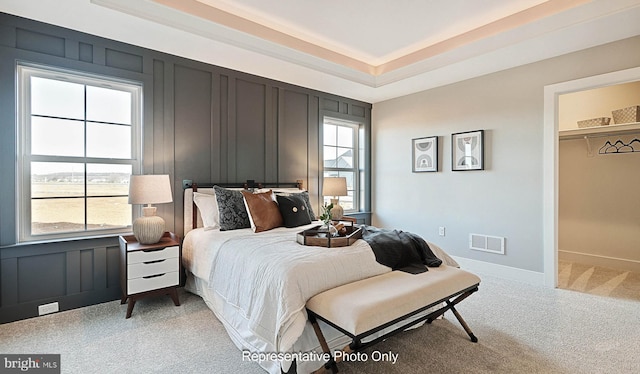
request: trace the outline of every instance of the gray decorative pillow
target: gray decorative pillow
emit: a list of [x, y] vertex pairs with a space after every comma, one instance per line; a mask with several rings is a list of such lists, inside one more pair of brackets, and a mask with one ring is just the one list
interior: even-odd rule
[[311, 204], [309, 195], [308, 191], [304, 191], [299, 193], [281, 192], [276, 191], [275, 193], [276, 195], [289, 196], [298, 196], [302, 197], [305, 203], [310, 220], [312, 221], [316, 220], [316, 217]]
[[299, 196], [300, 194], [303, 198], [307, 207], [309, 215], [311, 220], [316, 220], [316, 217], [314, 212], [312, 208], [312, 204], [311, 204], [309, 195], [308, 191], [305, 191], [299, 194]]
[[220, 225], [220, 231], [226, 231], [251, 227], [248, 214], [246, 210], [243, 196], [241, 191], [229, 190], [215, 185], [214, 188], [218, 205]]

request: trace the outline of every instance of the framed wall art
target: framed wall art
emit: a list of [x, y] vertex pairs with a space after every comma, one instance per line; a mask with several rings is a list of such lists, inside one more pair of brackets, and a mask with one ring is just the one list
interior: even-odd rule
[[452, 170], [455, 171], [478, 170], [484, 170], [484, 130], [478, 130], [474, 131], [457, 133], [452, 134]]
[[412, 139], [412, 172], [438, 172], [438, 136], [433, 136], [431, 137], [425, 137]]

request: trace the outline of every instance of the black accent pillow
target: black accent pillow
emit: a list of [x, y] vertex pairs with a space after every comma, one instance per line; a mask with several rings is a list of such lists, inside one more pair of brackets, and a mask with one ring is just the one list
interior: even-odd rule
[[278, 202], [278, 208], [283, 218], [284, 226], [288, 228], [297, 227], [303, 225], [310, 224], [311, 221], [306, 204], [303, 197], [299, 194], [281, 195], [276, 194], [277, 204]]
[[246, 228], [251, 228], [249, 218], [241, 191], [231, 190], [223, 188], [218, 186], [214, 186], [219, 213], [220, 225], [220, 231], [225, 231]]
[[316, 220], [316, 217], [311, 204], [309, 195], [308, 191], [304, 191], [299, 193], [283, 192], [279, 192], [277, 191], [275, 192], [276, 196], [298, 196], [302, 198], [303, 198], [310, 220], [312, 221]]

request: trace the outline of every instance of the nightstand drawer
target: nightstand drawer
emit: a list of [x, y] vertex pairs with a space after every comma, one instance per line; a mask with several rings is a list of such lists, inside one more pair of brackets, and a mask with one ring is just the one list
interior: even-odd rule
[[170, 246], [159, 250], [143, 251], [133, 251], [128, 254], [128, 264], [132, 264], [145, 262], [149, 262], [164, 259], [171, 258], [175, 258], [179, 257], [179, 246]]
[[179, 274], [178, 270], [173, 272], [166, 273], [159, 275], [153, 275], [146, 278], [140, 278], [130, 279], [127, 281], [128, 289], [128, 294], [135, 294], [147, 291], [159, 289], [167, 287], [176, 286], [179, 284]]
[[127, 276], [128, 279], [141, 278], [141, 277], [159, 274], [177, 271], [179, 268], [179, 260], [177, 256], [173, 258], [169, 258], [146, 262], [131, 264], [128, 265], [128, 269]]

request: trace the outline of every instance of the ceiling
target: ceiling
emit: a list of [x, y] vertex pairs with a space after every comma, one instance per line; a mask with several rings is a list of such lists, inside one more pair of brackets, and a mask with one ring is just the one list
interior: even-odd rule
[[[3, 11], [217, 65], [373, 103], [571, 52], [640, 34], [640, 0], [338, 0], [64, 0], [67, 9], [58, 2], [33, 0], [19, 1], [0, 0]], [[84, 17], [69, 17], [70, 9]]]
[[[410, 1], [366, 0], [343, 1], [339, 0], [311, 1], [288, 0], [274, 1], [248, 0], [153, 0], [173, 9], [212, 21], [265, 40], [269, 41], [377, 76], [389, 70], [418, 61], [422, 57], [438, 53], [425, 51], [439, 44], [446, 44], [438, 52], [457, 47], [450, 42], [458, 38], [457, 45], [466, 44], [475, 40], [528, 23], [537, 19], [586, 2], [586, 0], [563, 2], [547, 2], [543, 0], [487, 0], [483, 1], [453, 0]], [[518, 18], [513, 16], [517, 13], [522, 13]]]

